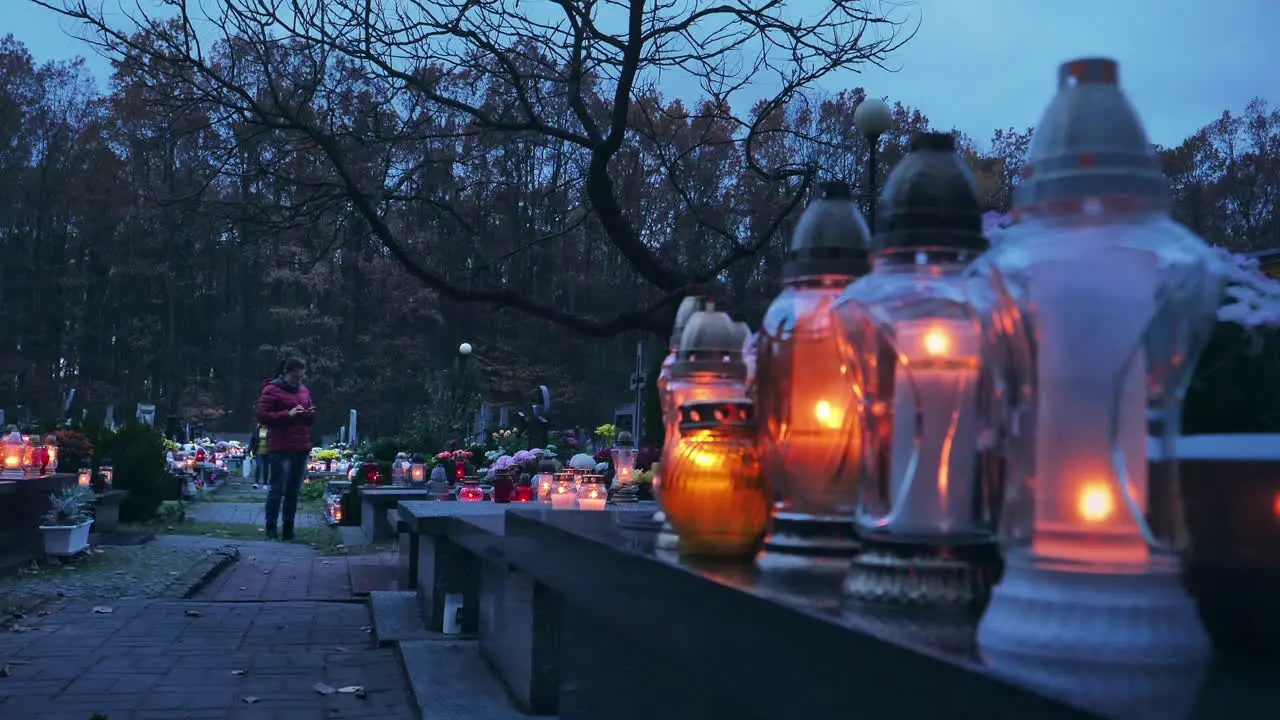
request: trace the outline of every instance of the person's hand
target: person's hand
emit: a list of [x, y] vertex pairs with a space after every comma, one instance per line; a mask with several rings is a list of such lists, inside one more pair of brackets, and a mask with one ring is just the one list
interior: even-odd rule
[[289, 410], [288, 414], [292, 417], [306, 412], [306, 409], [300, 405], [296, 405]]

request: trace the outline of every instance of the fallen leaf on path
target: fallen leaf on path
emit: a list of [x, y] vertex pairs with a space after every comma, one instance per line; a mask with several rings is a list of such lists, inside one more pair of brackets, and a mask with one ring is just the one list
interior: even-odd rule
[[190, 617], [197, 618], [202, 617], [202, 613], [196, 610], [189, 609], [184, 612], [185, 617]]
[[45, 617], [51, 614], [50, 611], [44, 610], [37, 612], [37, 617]]
[[321, 695], [330, 695], [335, 692], [335, 688], [322, 682], [319, 682], [314, 686], [314, 690]]
[[110, 614], [114, 612], [113, 608], [108, 606], [96, 606], [91, 609], [94, 614]]
[[10, 677], [12, 673], [11, 669], [9, 665], [5, 665], [0, 668], [0, 678], [6, 678]]
[[353, 685], [351, 686], [345, 686], [338, 689], [338, 692], [346, 694], [358, 694], [364, 692], [364, 687], [357, 685]]
[[245, 696], [247, 697], [242, 697], [242, 701], [248, 704], [253, 704], [259, 702], [260, 698], [253, 696]]
[[18, 624], [10, 626], [10, 631], [16, 633], [33, 632], [36, 628], [30, 626], [26, 626]]
[[247, 670], [241, 669], [231, 670], [231, 674], [235, 676], [243, 676], [247, 674]]
[[344, 653], [349, 652], [348, 648], [340, 646], [338, 646], [333, 649], [337, 652], [342, 653]]
[[372, 632], [374, 627], [370, 626], [363, 626], [362, 625], [361, 630], [365, 632]]

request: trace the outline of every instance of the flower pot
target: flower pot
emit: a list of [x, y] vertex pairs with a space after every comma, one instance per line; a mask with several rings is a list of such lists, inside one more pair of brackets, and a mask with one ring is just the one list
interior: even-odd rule
[[76, 555], [87, 547], [92, 520], [87, 520], [81, 524], [70, 526], [39, 526], [43, 536], [45, 554], [50, 556], [65, 557]]
[[1280, 661], [1280, 617], [1274, 610], [1280, 606], [1280, 434], [1259, 435], [1198, 435], [1181, 438], [1177, 450], [1181, 461], [1180, 479], [1191, 542], [1190, 551], [1185, 560], [1185, 582], [1197, 601], [1201, 617], [1219, 653]]

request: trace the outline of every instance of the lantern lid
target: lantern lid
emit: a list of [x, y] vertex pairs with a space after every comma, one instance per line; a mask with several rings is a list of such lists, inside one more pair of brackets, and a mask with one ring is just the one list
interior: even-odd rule
[[976, 180], [956, 150], [955, 137], [950, 133], [922, 133], [913, 138], [909, 152], [893, 170], [881, 195], [878, 227], [874, 242], [877, 253], [899, 250], [950, 249], [983, 253], [990, 245], [982, 233], [982, 212]]
[[866, 273], [869, 269], [868, 254], [871, 239], [868, 227], [847, 184], [839, 181], [823, 182], [819, 188], [819, 198], [808, 205], [802, 214], [792, 235], [791, 242], [785, 255], [781, 278], [784, 283], [807, 277], [826, 275], [837, 275], [852, 278]]
[[698, 429], [721, 428], [754, 428], [754, 402], [746, 398], [731, 398], [731, 399], [691, 401], [680, 406], [680, 429], [682, 433]]
[[743, 340], [728, 313], [710, 310], [692, 313], [680, 340], [675, 362], [671, 366], [671, 377], [675, 378], [699, 372], [717, 372], [729, 377], [745, 379], [747, 370], [742, 358]]
[[677, 310], [672, 334], [670, 339], [669, 346], [674, 349], [679, 347], [684, 330], [694, 313], [704, 311], [714, 310], [714, 301], [709, 297], [702, 295], [689, 295], [684, 298]]
[[414, 453], [412, 456], [411, 461], [415, 463], [421, 463], [425, 462], [425, 456], [420, 453]]
[[1168, 182], [1161, 170], [1154, 150], [1136, 113], [1118, 84], [1118, 62], [1104, 58], [1084, 58], [1063, 63], [1058, 70], [1058, 90], [1035, 129], [1020, 181], [1014, 193], [1014, 212], [1049, 206], [1071, 208], [1072, 203], [1110, 198], [1153, 201], [1166, 206], [1170, 201]]
[[549, 459], [545, 459], [538, 462], [538, 469], [539, 473], [547, 473], [554, 474], [556, 471], [556, 466], [554, 461]]
[[634, 437], [630, 431], [620, 431], [615, 440], [615, 447], [634, 447]]

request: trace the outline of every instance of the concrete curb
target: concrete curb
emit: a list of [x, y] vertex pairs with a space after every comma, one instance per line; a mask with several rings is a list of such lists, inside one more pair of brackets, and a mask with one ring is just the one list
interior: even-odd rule
[[238, 561], [240, 553], [236, 546], [228, 545], [216, 549], [206, 558], [189, 570], [174, 583], [163, 596], [170, 599], [191, 599], [209, 585], [227, 568], [232, 564]]

